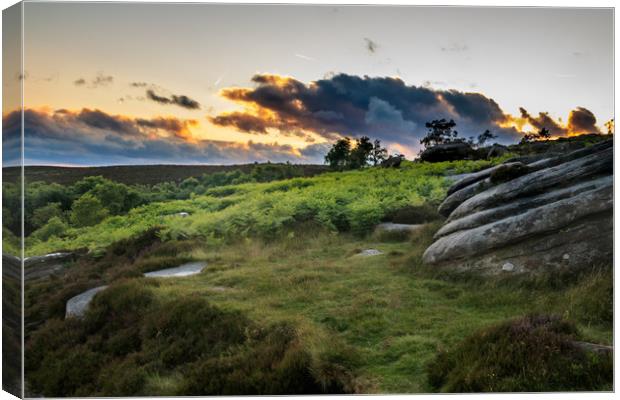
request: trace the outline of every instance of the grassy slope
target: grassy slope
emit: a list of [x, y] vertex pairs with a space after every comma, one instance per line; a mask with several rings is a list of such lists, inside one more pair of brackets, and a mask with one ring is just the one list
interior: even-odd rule
[[[337, 340], [347, 344], [360, 359], [357, 375], [361, 392], [400, 393], [428, 392], [425, 365], [440, 349], [452, 346], [478, 329], [503, 320], [533, 312], [555, 313], [580, 320], [585, 317], [574, 302], [575, 290], [582, 296], [592, 295], [585, 288], [594, 278], [586, 278], [580, 285], [560, 290], [551, 290], [545, 286], [536, 289], [464, 280], [460, 282], [440, 279], [420, 265], [420, 258], [437, 226], [431, 224], [424, 233], [404, 242], [381, 242], [371, 238], [361, 240], [347, 235], [338, 235], [303, 233], [270, 245], [254, 241], [223, 248], [197, 248], [191, 257], [209, 260], [209, 268], [199, 276], [175, 280], [163, 280], [157, 291], [162, 299], [194, 293], [225, 309], [245, 311], [251, 319], [264, 323], [282, 320], [293, 320], [309, 334], [308, 345], [318, 352], [328, 351], [329, 344]], [[611, 340], [611, 325], [582, 323], [578, 326], [593, 340], [608, 344]], [[367, 258], [354, 256], [362, 248], [378, 248], [386, 254]]]
[[[209, 190], [207, 195], [196, 196], [191, 199], [156, 203], [134, 209], [124, 216], [114, 216], [93, 227], [69, 229], [63, 238], [52, 237], [47, 242], [39, 242], [33, 238], [26, 238], [26, 255], [45, 254], [54, 251], [86, 247], [92, 250], [100, 250], [112, 243], [139, 233], [155, 226], [164, 226], [164, 233], [170, 237], [192, 236], [212, 240], [222, 240], [233, 242], [244, 236], [269, 238], [302, 220], [313, 220], [332, 230], [350, 230], [361, 234], [365, 233], [384, 216], [391, 211], [408, 204], [419, 205], [430, 201], [438, 202], [443, 198], [449, 182], [442, 176], [448, 168], [458, 173], [483, 168], [495, 161], [486, 161], [427, 164], [408, 163], [399, 169], [388, 169], [376, 168], [338, 173], [329, 173], [307, 178], [298, 178], [268, 183], [252, 183], [220, 187]], [[182, 211], [191, 213], [191, 217], [184, 218], [174, 215]]]
[[[612, 336], [611, 321], [597, 316], [609, 307], [606, 289], [611, 283], [609, 272], [595, 273], [562, 286], [545, 282], [531, 283], [484, 281], [462, 277], [453, 279], [421, 265], [421, 257], [439, 223], [430, 224], [423, 233], [401, 242], [382, 241], [375, 236], [338, 232], [324, 216], [337, 209], [349, 223], [357, 224], [364, 220], [359, 233], [376, 222], [391, 209], [407, 204], [434, 201], [443, 197], [447, 183], [441, 176], [448, 168], [461, 172], [481, 167], [476, 162], [428, 165], [410, 164], [399, 170], [374, 170], [328, 174], [317, 177], [264, 184], [250, 184], [224, 188], [218, 192], [188, 200], [149, 205], [126, 216], [111, 218], [96, 226], [71, 232], [69, 237], [30, 245], [29, 254], [39, 254], [63, 248], [87, 247], [96, 250], [155, 225], [163, 226], [168, 238], [194, 236], [193, 248], [176, 254], [179, 263], [188, 259], [208, 260], [208, 269], [198, 276], [166, 280], [152, 290], [165, 302], [196, 295], [223, 309], [241, 311], [261, 325], [284, 320], [293, 322], [303, 334], [303, 344], [311, 353], [328, 355], [343, 347], [358, 359], [355, 372], [358, 392], [405, 393], [430, 391], [424, 366], [442, 349], [451, 347], [478, 329], [503, 320], [533, 312], [556, 313], [574, 320], [590, 340], [609, 344]], [[149, 393], [174, 393], [180, 381], [179, 371], [150, 375], [146, 386]], [[355, 256], [356, 252], [367, 248], [381, 249], [385, 255], [365, 258]], [[301, 223], [294, 217], [311, 209], [309, 222]], [[168, 215], [180, 211], [191, 211], [191, 217], [183, 218]], [[140, 270], [136, 262], [123, 268]]]

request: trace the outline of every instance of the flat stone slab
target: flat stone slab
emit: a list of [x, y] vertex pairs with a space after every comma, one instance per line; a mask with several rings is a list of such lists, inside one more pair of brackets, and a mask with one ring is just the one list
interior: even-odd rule
[[423, 224], [406, 224], [394, 223], [388, 222], [390, 223], [381, 223], [376, 226], [376, 230], [380, 231], [393, 232], [412, 232], [418, 230], [423, 227]]
[[182, 277], [194, 275], [198, 274], [206, 267], [207, 263], [205, 262], [191, 262], [182, 265], [178, 267], [165, 269], [157, 271], [148, 272], [143, 275], [146, 277], [153, 277], [157, 278], [166, 277]]
[[85, 313], [90, 303], [96, 294], [101, 291], [108, 287], [106, 286], [101, 286], [94, 288], [90, 289], [78, 295], [73, 297], [67, 301], [66, 306], [66, 311], [65, 318], [70, 317], [82, 317]]
[[611, 346], [604, 345], [593, 343], [577, 341], [576, 341], [574, 342], [573, 342], [576, 346], [586, 351], [601, 354], [613, 353], [613, 347]]
[[366, 249], [364, 250], [354, 256], [364, 257], [375, 256], [379, 255], [384, 254], [384, 253], [376, 249]]

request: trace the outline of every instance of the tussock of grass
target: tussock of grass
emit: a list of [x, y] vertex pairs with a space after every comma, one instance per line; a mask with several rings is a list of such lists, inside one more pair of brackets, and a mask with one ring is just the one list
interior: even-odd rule
[[575, 345], [574, 341], [580, 339], [580, 333], [573, 324], [556, 316], [532, 315], [513, 320], [478, 331], [450, 350], [441, 352], [428, 366], [429, 382], [435, 388], [444, 392], [522, 392], [592, 390], [611, 390], [613, 382], [612, 357], [608, 354], [588, 353]]

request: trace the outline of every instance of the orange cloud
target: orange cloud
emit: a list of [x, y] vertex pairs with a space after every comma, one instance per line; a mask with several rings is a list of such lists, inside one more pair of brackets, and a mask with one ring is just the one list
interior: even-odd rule
[[525, 108], [520, 108], [521, 116], [516, 117], [507, 113], [506, 117], [498, 124], [503, 127], [512, 127], [523, 134], [537, 132], [544, 128], [548, 130], [552, 137], [574, 136], [589, 133], [601, 133], [600, 128], [596, 126], [597, 119], [591, 111], [583, 107], [578, 107], [568, 113], [568, 121], [565, 125], [560, 119], [555, 119], [546, 112], [540, 112], [537, 116], [531, 115]]

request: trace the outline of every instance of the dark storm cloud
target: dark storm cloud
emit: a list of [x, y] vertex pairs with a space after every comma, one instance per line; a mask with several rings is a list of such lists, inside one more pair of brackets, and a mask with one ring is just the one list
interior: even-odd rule
[[568, 130], [573, 133], [600, 133], [600, 129], [596, 125], [597, 120], [593, 113], [587, 109], [582, 107], [578, 107], [570, 112], [568, 122]]
[[209, 117], [209, 120], [216, 125], [233, 127], [242, 132], [258, 134], [267, 134], [267, 128], [270, 127], [267, 121], [258, 117], [244, 113], [235, 112], [229, 114], [213, 117]]
[[407, 85], [399, 78], [358, 76], [344, 74], [330, 75], [323, 79], [306, 84], [293, 78], [263, 74], [252, 77], [252, 81], [258, 85], [254, 88], [228, 88], [220, 92], [222, 96], [247, 108], [245, 112], [222, 113], [209, 119], [216, 125], [231, 126], [241, 131], [252, 133], [264, 133], [269, 127], [285, 132], [289, 130], [302, 130], [312, 132], [331, 140], [337, 135], [357, 137], [364, 135], [415, 148], [419, 147], [419, 141], [426, 133], [425, 123], [434, 119], [449, 118], [456, 120], [458, 130], [463, 137], [476, 136], [487, 129], [498, 135], [501, 142], [513, 142], [519, 135], [516, 129], [502, 127], [507, 117], [495, 101], [479, 93], [469, 93], [452, 90], [438, 90], [427, 87]]
[[[113, 116], [98, 110], [83, 109], [78, 113], [71, 116], [75, 118], [75, 120], [81, 122], [90, 127], [105, 130], [110, 130], [121, 133], [133, 135], [137, 133], [134, 122], [128, 118], [117, 116]], [[66, 109], [62, 114], [71, 115]]]
[[[193, 120], [181, 120], [169, 117], [160, 117], [148, 119], [134, 118], [108, 114], [100, 110], [83, 109], [79, 111], [61, 110], [50, 112], [28, 109], [24, 111], [24, 123], [26, 164], [39, 164], [109, 165], [113, 164], [196, 163], [230, 164], [242, 162], [267, 161], [321, 162], [323, 154], [316, 154], [310, 150], [308, 155], [301, 154], [289, 145], [255, 143], [251, 141], [239, 143], [225, 141], [203, 140], [191, 138], [187, 128], [197, 123]], [[18, 110], [3, 115], [3, 149], [8, 153], [19, 155], [21, 114]]]
[[172, 95], [169, 97], [163, 96], [156, 94], [153, 89], [149, 89], [146, 93], [147, 98], [160, 104], [172, 104], [188, 109], [192, 110], [196, 109], [200, 109], [200, 103], [184, 95]]

